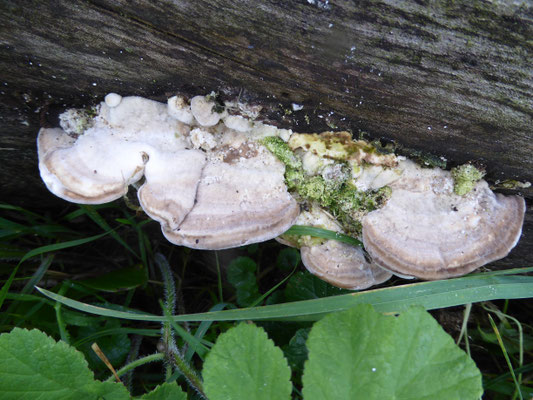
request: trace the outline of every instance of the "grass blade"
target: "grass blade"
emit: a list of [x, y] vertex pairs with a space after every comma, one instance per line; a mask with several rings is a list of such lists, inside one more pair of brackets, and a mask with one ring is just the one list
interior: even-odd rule
[[137, 258], [140, 259], [136, 252], [122, 239], [118, 233], [111, 228], [104, 218], [103, 219], [94, 207], [86, 205], [79, 205], [79, 206], [91, 220], [92, 220], [105, 231], [109, 232], [111, 237], [112, 237], [125, 248]]
[[[180, 321], [265, 320], [316, 320], [328, 313], [347, 309], [359, 304], [372, 304], [377, 311], [392, 313], [403, 311], [414, 305], [422, 306], [427, 309], [432, 309], [448, 307], [483, 301], [506, 298], [508, 299], [533, 297], [533, 276], [483, 276], [486, 274], [476, 274], [465, 277], [440, 281], [424, 282], [324, 298], [253, 308], [230, 310], [173, 316], [171, 320]], [[43, 294], [70, 307], [86, 312], [106, 316], [132, 320], [155, 321], [165, 321], [165, 317], [145, 313], [121, 312], [76, 301], [41, 288], [36, 288]]]
[[77, 246], [88, 243], [101, 238], [110, 232], [104, 232], [104, 233], [86, 238], [49, 245], [42, 246], [34, 249], [26, 253], [21, 259], [14, 269], [6, 282], [0, 291], [0, 309], [2, 306], [8, 291], [14, 279], [20, 265], [25, 261], [32, 257], [43, 254], [63, 249]]
[[512, 377], [516, 387], [517, 392], [519, 396], [520, 400], [523, 400], [522, 392], [518, 381], [516, 377], [515, 373], [504, 344], [499, 331], [497, 327], [490, 314], [488, 314], [489, 321], [496, 335], [499, 344], [502, 351]]
[[340, 233], [320, 228], [313, 227], [300, 225], [293, 225], [290, 229], [285, 232], [284, 235], [296, 235], [300, 236], [307, 235], [327, 239], [336, 240], [350, 245], [363, 247], [363, 243], [360, 241], [350, 236]]

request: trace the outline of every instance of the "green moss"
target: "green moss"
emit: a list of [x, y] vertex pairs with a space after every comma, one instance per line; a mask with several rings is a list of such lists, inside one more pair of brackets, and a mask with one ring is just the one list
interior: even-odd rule
[[[362, 191], [347, 182], [352, 176], [350, 172], [351, 167], [347, 164], [342, 165], [339, 174], [334, 174], [335, 178], [327, 179], [320, 175], [310, 176], [304, 172], [302, 162], [291, 150], [288, 144], [278, 137], [267, 137], [261, 142], [286, 166], [285, 175], [285, 180], [289, 190], [297, 195], [302, 200], [317, 203], [332, 214], [343, 227], [348, 234], [357, 235], [361, 234], [361, 224], [359, 219], [368, 212], [379, 208], [387, 201], [391, 194], [391, 189], [387, 186], [374, 191]], [[320, 144], [324, 144], [325, 148], [330, 150], [340, 145], [339, 141], [328, 142], [312, 141], [316, 147]], [[358, 143], [359, 149], [362, 144]]]
[[452, 168], [451, 173], [454, 180], [454, 192], [459, 195], [464, 195], [470, 192], [474, 187], [477, 181], [483, 178], [485, 172], [477, 168], [470, 164], [465, 164], [458, 167]]
[[269, 150], [282, 162], [288, 167], [294, 170], [302, 170], [302, 163], [300, 159], [295, 156], [289, 147], [289, 145], [280, 138], [272, 136], [273, 137], [267, 137], [262, 140], [262, 144]]

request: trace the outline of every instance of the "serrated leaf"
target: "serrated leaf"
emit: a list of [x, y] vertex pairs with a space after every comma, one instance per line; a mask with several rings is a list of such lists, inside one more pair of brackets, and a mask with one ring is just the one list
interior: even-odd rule
[[420, 308], [412, 308], [396, 317], [376, 313], [370, 305], [360, 305], [352, 309], [329, 315], [315, 324], [310, 333], [307, 343], [309, 358], [305, 365], [303, 380], [303, 395], [306, 400], [380, 399], [452, 400], [476, 400], [482, 395], [481, 375], [473, 361], [455, 344], [453, 340], [426, 311]]
[[284, 290], [285, 297], [287, 302], [316, 299], [344, 294], [352, 292], [335, 287], [313, 275], [307, 272], [299, 271], [290, 278]]
[[252, 324], [242, 323], [220, 335], [204, 364], [203, 372], [205, 393], [210, 400], [230, 399], [235, 400], [273, 400], [290, 399], [292, 387], [290, 380], [291, 372], [281, 350], [267, 336], [264, 330]]
[[95, 381], [92, 372], [88, 369], [86, 361], [81, 353], [63, 342], [56, 342], [41, 331], [16, 328], [9, 333], [0, 334], [0, 392], [4, 400], [32, 400], [38, 398], [48, 398], [56, 400], [71, 400], [104, 398], [108, 400], [115, 400], [130, 399], [129, 393], [123, 385], [116, 383]]
[[246, 307], [252, 304], [260, 295], [256, 280], [255, 273], [257, 267], [255, 262], [250, 257], [237, 257], [229, 264], [227, 272], [227, 278], [230, 284], [236, 288], [237, 304], [242, 307]]
[[174, 382], [172, 383], [164, 383], [158, 386], [152, 391], [142, 396], [141, 400], [186, 400], [187, 396], [177, 384]]

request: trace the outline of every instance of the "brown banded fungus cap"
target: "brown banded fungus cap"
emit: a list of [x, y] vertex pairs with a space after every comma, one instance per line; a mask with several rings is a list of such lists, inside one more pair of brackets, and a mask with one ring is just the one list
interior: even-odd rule
[[198, 188], [195, 206], [178, 228], [163, 230], [167, 239], [174, 243], [200, 249], [222, 249], [270, 239], [285, 232], [293, 223], [299, 212], [299, 206], [286, 189], [283, 173], [285, 168], [271, 153], [261, 146], [246, 141], [239, 144], [226, 145], [211, 154], [202, 174]]
[[[212, 104], [200, 96], [194, 97], [194, 107], [189, 107], [183, 99], [171, 98], [168, 105], [137, 97], [124, 97], [111, 93], [100, 106], [96, 117], [90, 117], [77, 110], [64, 113], [62, 126], [67, 129], [41, 129], [38, 139], [39, 167], [44, 182], [53, 193], [66, 200], [78, 203], [93, 204], [105, 203], [121, 197], [127, 192], [129, 185], [137, 182], [144, 176], [145, 180], [138, 192], [140, 205], [148, 215], [159, 222], [166, 237], [174, 243], [196, 248], [209, 249], [229, 248], [274, 238], [289, 228], [299, 213], [299, 206], [287, 191], [284, 181], [284, 166], [266, 149], [242, 133], [229, 129], [219, 122], [221, 116], [211, 109]], [[200, 118], [189, 125], [181, 121], [188, 121], [189, 115]], [[205, 126], [218, 123], [216, 127]]]
[[[307, 236], [294, 237], [287, 235], [283, 235], [275, 240], [292, 247], [300, 247], [302, 262], [308, 271], [323, 280], [337, 287], [353, 290], [361, 290], [387, 281], [393, 274], [366, 260], [362, 248], [358, 246], [354, 246], [334, 240], [328, 240]], [[342, 233], [342, 228], [334, 218], [315, 204], [305, 206], [308, 210], [301, 212], [296, 221], [296, 225], [312, 226]]]
[[302, 261], [308, 271], [317, 276], [321, 279], [337, 287], [353, 290], [361, 290], [387, 281], [393, 274], [372, 263], [366, 261], [363, 251], [360, 247], [350, 245], [333, 240], [328, 240], [322, 244], [309, 247], [305, 246], [301, 248], [301, 255]]
[[385, 206], [369, 213], [362, 219], [364, 246], [376, 264], [400, 276], [432, 280], [464, 275], [487, 263], [505, 257], [516, 244], [520, 236], [525, 210], [525, 204], [523, 198], [516, 196], [506, 196], [493, 193], [484, 180], [478, 181], [469, 193], [460, 196], [454, 193], [454, 182], [450, 172], [439, 169], [424, 169], [409, 161], [403, 161], [401, 166], [404, 170], [401, 178], [391, 184], [392, 194]]

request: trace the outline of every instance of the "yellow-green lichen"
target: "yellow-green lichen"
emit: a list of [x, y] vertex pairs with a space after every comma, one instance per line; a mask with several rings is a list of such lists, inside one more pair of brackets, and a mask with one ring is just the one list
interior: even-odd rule
[[361, 151], [372, 152], [376, 151], [367, 142], [361, 141], [353, 141], [350, 133], [346, 132], [325, 132], [321, 134], [294, 134], [289, 141], [289, 147], [293, 150], [300, 148], [313, 153], [319, 156], [339, 160], [348, 160], [353, 155]]
[[465, 164], [451, 169], [451, 173], [454, 181], [454, 192], [458, 195], [464, 195], [470, 192], [474, 187], [477, 182], [482, 179], [485, 174], [485, 172], [477, 168], [471, 164]]

